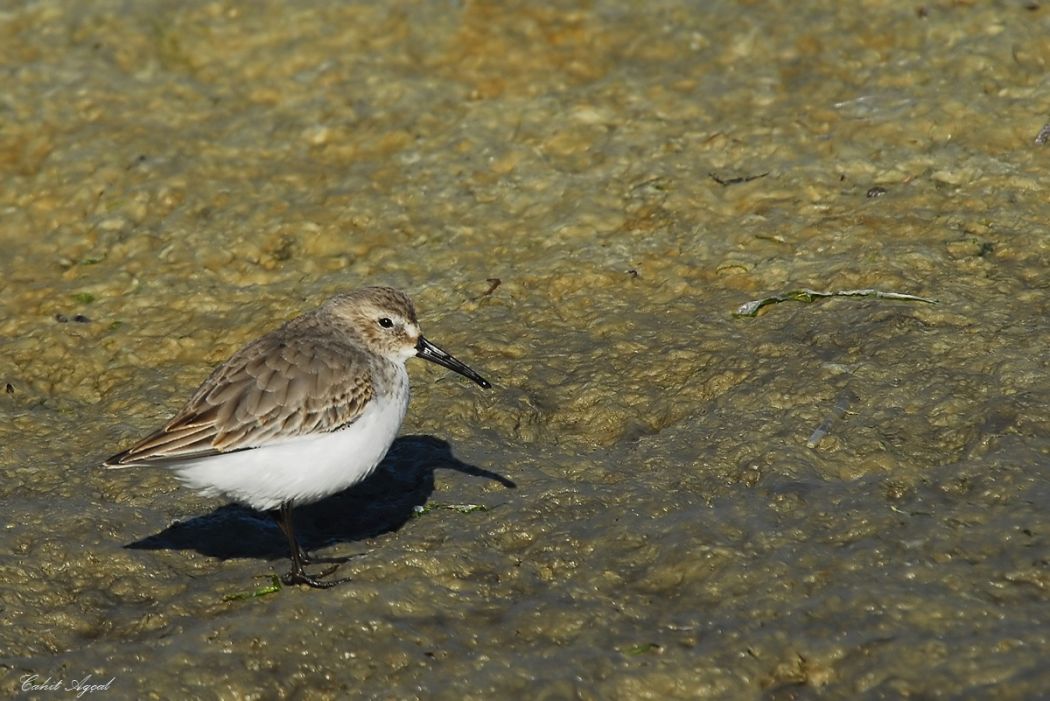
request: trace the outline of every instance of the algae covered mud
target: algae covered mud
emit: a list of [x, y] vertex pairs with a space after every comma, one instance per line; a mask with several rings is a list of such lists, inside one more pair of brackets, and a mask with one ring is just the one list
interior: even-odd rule
[[[94, 698], [763, 698], [1038, 697], [1050, 684], [1048, 417], [1047, 148], [1033, 141], [1047, 117], [1041, 102], [1050, 55], [1050, 11], [1034, 3], [812, 3], [379, 3], [9, 3], [0, 13], [0, 58], [5, 69], [0, 126], [0, 291], [0, 470], [5, 519], [0, 560], [0, 688], [14, 698], [59, 698], [73, 682], [109, 685]], [[302, 512], [297, 524], [305, 546], [327, 556], [356, 555], [339, 570], [354, 581], [323, 593], [273, 584], [286, 556], [282, 537], [266, 516], [182, 490], [165, 470], [101, 471], [102, 459], [170, 416], [213, 367], [248, 340], [334, 293], [368, 284], [394, 284], [414, 296], [422, 324], [495, 385], [479, 394], [434, 368], [413, 368], [413, 399], [402, 435], [375, 476]], [[939, 303], [859, 296], [792, 301], [793, 291], [907, 293]], [[752, 319], [733, 316], [742, 303], [780, 297]]]

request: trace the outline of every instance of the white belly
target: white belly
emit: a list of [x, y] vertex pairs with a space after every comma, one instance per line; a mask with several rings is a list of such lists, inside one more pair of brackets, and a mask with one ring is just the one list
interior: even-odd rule
[[171, 467], [183, 483], [207, 496], [224, 496], [262, 511], [274, 509], [285, 503], [296, 505], [311, 503], [350, 487], [368, 477], [384, 457], [397, 434], [407, 409], [409, 394], [407, 375], [398, 384], [398, 391], [385, 397], [375, 396], [358, 419], [344, 430], [290, 439], [282, 442], [181, 463]]

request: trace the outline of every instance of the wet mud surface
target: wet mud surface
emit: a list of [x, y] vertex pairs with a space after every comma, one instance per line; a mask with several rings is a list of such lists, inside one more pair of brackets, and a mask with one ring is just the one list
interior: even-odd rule
[[[232, 4], [157, 2], [13, 3], [0, 11], [0, 243], [0, 499], [5, 515], [0, 552], [0, 690], [14, 698], [67, 698], [74, 682], [103, 685], [94, 698], [757, 699], [1036, 698], [1049, 687], [1050, 431], [1047, 147], [1032, 143], [1047, 117], [1050, 9], [1035, 3], [627, 3], [325, 2]], [[267, 589], [287, 565], [281, 534], [267, 517], [183, 489], [163, 470], [102, 471], [99, 462], [165, 421], [215, 365], [253, 337], [336, 292], [366, 284], [395, 284], [414, 296], [425, 334], [494, 382], [489, 392], [424, 362], [410, 362], [414, 395], [400, 440], [371, 480], [297, 513], [305, 544], [323, 555], [357, 555], [339, 570], [354, 581], [331, 590]], [[774, 304], [752, 319], [732, 315], [743, 302], [797, 289], [893, 291], [937, 299], [937, 305], [860, 297]]]

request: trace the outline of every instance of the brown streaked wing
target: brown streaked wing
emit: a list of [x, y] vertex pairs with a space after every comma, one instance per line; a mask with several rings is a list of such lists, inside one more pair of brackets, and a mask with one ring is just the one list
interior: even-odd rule
[[186, 406], [163, 428], [106, 462], [110, 465], [173, 462], [258, 446], [281, 439], [334, 430], [357, 420], [374, 391], [366, 357], [361, 349], [342, 341], [326, 340], [315, 336], [304, 338], [275, 334], [260, 339], [241, 350], [220, 367], [200, 386]]

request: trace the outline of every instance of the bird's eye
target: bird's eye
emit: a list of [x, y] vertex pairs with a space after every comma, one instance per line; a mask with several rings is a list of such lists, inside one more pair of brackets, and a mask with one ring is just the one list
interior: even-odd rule
[[394, 324], [390, 318], [383, 317], [378, 320], [379, 325], [384, 328], [392, 328]]

